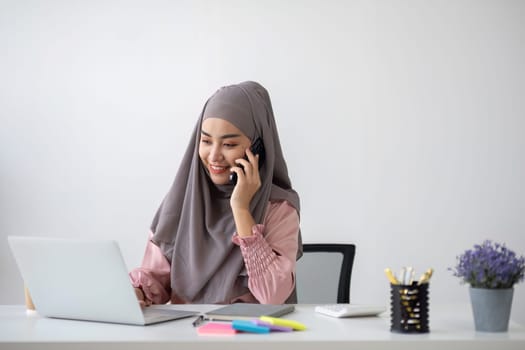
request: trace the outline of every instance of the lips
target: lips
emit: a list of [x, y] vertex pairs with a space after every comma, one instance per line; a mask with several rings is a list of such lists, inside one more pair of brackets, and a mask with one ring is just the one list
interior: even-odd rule
[[209, 165], [208, 168], [211, 174], [218, 175], [218, 174], [222, 174], [228, 171], [229, 170], [229, 166], [225, 166]]

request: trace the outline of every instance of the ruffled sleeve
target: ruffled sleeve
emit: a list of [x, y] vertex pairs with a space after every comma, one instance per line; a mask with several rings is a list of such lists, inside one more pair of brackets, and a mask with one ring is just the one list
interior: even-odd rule
[[269, 304], [283, 304], [294, 289], [295, 283], [295, 267], [298, 244], [299, 218], [297, 211], [286, 200], [269, 204], [264, 223], [256, 225], [252, 228], [252, 236], [242, 238], [235, 233], [231, 240], [240, 247], [245, 263], [248, 276], [248, 287], [253, 295], [260, 303]]
[[133, 287], [142, 289], [146, 298], [153, 304], [162, 304], [167, 303], [170, 299], [171, 290], [170, 283], [170, 265], [169, 263], [158, 246], [151, 242], [153, 234], [150, 232], [145, 252], [141, 266], [132, 270], [129, 274]]

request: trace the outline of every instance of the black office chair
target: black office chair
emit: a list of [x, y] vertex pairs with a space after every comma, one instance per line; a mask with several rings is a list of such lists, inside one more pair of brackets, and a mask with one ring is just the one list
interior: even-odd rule
[[303, 256], [297, 261], [296, 272], [296, 286], [298, 303], [307, 304], [317, 304], [350, 303], [350, 287], [351, 277], [355, 253], [355, 244], [316, 243], [303, 243]]

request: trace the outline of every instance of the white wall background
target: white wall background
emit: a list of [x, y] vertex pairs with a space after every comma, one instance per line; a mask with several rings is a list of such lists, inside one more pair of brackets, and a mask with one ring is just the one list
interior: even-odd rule
[[[54, 1], [0, 0], [0, 304], [23, 303], [22, 281], [7, 245], [6, 235], [70, 236], [118, 239], [129, 268], [139, 265], [153, 214], [172, 181], [193, 126], [205, 100], [221, 85], [255, 79], [269, 89], [293, 183], [302, 198], [302, 230], [305, 242], [327, 241], [352, 242], [358, 245], [351, 290], [353, 303], [386, 303], [390, 290], [382, 269], [412, 265], [420, 272], [431, 266], [436, 270], [430, 289], [430, 303], [468, 303], [468, 290], [446, 269], [455, 264], [456, 255], [487, 237], [502, 242], [520, 254], [525, 254], [525, 113], [525, 2], [520, 0], [360, 1], [313, 0], [309, 1]], [[512, 318], [525, 323], [525, 289], [521, 283], [515, 289]]]

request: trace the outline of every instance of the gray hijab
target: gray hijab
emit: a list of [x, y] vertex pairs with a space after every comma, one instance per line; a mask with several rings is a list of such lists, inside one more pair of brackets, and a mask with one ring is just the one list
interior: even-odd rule
[[[202, 121], [210, 117], [222, 118], [232, 123], [253, 141], [260, 136], [263, 140], [266, 152], [265, 160], [260, 170], [262, 185], [251, 201], [250, 208], [256, 223], [263, 223], [266, 209], [269, 201], [286, 200], [300, 213], [299, 195], [292, 188], [282, 151], [269, 95], [265, 88], [256, 82], [247, 81], [239, 84], [222, 87], [208, 99], [198, 120], [191, 139], [173, 183], [155, 215], [151, 228], [154, 235], [152, 241], [159, 246], [171, 264], [171, 282], [172, 292], [178, 297], [189, 303], [228, 303], [233, 299], [249, 292], [247, 285], [247, 277], [243, 259], [239, 248], [231, 242], [231, 238], [236, 229], [230, 205], [230, 197], [234, 185], [215, 185], [210, 179], [201, 163], [198, 153]], [[302, 255], [302, 244], [300, 230], [298, 236], [299, 245], [297, 259]]]

